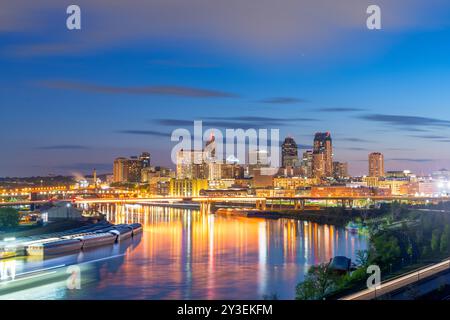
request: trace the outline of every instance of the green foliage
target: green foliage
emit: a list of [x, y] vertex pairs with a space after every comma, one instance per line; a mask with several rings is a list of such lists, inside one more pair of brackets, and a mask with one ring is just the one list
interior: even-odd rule
[[440, 232], [438, 229], [434, 229], [432, 233], [431, 242], [431, 251], [434, 253], [438, 252], [440, 248]]
[[367, 250], [358, 250], [356, 253], [356, 262], [358, 266], [364, 267], [368, 265], [369, 261], [369, 251]]
[[440, 251], [442, 254], [446, 254], [449, 252], [450, 234], [450, 230], [449, 225], [446, 225], [446, 226], [443, 233], [442, 234], [440, 240]]
[[389, 265], [398, 261], [402, 257], [398, 239], [395, 236], [388, 233], [382, 233], [373, 237], [372, 244], [374, 249], [373, 260], [374, 263], [380, 265], [381, 268], [386, 269]]
[[0, 228], [7, 228], [16, 227], [19, 223], [20, 217], [18, 211], [12, 208], [0, 208]]
[[319, 300], [323, 299], [326, 295], [330, 293], [334, 290], [336, 286], [337, 276], [328, 270], [327, 264], [322, 264], [315, 266], [313, 266], [309, 269], [304, 281], [297, 286], [296, 291], [296, 300]]

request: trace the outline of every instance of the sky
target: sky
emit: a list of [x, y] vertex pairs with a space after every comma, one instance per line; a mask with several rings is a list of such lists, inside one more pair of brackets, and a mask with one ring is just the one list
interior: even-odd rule
[[[205, 128], [255, 128], [280, 129], [282, 138], [288, 135], [294, 137], [302, 152], [311, 146], [315, 131], [331, 131], [335, 160], [348, 162], [351, 175], [367, 174], [367, 154], [376, 150], [385, 154], [386, 170], [408, 169], [423, 175], [450, 165], [450, 2], [443, 0], [276, 0], [137, 0], [121, 1], [101, 0], [49, 1], [0, 0], [0, 176], [23, 176], [57, 174], [87, 174], [94, 168], [103, 173], [111, 172], [114, 158], [150, 151], [153, 164], [171, 166], [170, 153], [176, 143], [170, 141], [171, 132], [178, 128], [192, 129], [193, 120], [203, 120]], [[382, 30], [369, 30], [366, 25], [367, 8], [371, 3], [381, 7]], [[68, 30], [66, 9], [71, 3], [81, 7], [81, 30]]]

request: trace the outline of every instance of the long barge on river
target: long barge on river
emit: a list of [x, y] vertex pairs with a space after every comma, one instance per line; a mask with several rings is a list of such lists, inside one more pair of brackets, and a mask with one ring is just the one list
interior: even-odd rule
[[[21, 256], [26, 255], [47, 257], [45, 256], [60, 255], [74, 253], [96, 247], [110, 245], [120, 242], [126, 239], [138, 236], [143, 231], [142, 224], [124, 224], [118, 225], [104, 224], [70, 230], [62, 233], [52, 234], [48, 234], [46, 238], [31, 239], [30, 241], [20, 241], [14, 244], [12, 243], [2, 250], [5, 254], [0, 258], [5, 257]], [[10, 253], [7, 256], [6, 252]]]

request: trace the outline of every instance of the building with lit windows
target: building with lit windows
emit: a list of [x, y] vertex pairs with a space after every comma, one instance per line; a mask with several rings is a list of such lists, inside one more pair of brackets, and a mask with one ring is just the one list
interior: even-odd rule
[[286, 168], [289, 167], [294, 167], [298, 165], [298, 148], [297, 144], [293, 138], [291, 137], [286, 137], [282, 145], [282, 167]]
[[374, 152], [369, 154], [369, 160], [368, 158], [369, 164], [369, 176], [374, 177], [383, 177], [385, 173], [384, 168], [384, 155], [378, 152]]
[[313, 176], [318, 178], [325, 177], [331, 177], [333, 173], [333, 158], [332, 141], [330, 132], [323, 133], [319, 132], [315, 134], [313, 148], [313, 166], [312, 170], [313, 172]]
[[171, 179], [170, 181], [169, 192], [170, 196], [179, 197], [192, 197], [200, 195], [200, 191], [208, 189], [208, 180], [204, 179]]

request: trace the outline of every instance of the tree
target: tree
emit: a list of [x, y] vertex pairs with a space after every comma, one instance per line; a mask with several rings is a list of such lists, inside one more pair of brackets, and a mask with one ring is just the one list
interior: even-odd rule
[[444, 232], [442, 234], [440, 240], [440, 252], [444, 254], [448, 252], [449, 246], [449, 238], [450, 234], [447, 229], [448, 226], [446, 226], [446, 228]]
[[436, 253], [440, 248], [440, 233], [438, 229], [434, 229], [432, 233], [431, 244], [431, 249], [433, 253]]
[[16, 227], [19, 223], [20, 218], [19, 215], [18, 211], [12, 208], [1, 208], [0, 211], [0, 228], [7, 228]]
[[369, 261], [369, 254], [368, 250], [357, 250], [356, 255], [356, 261], [357, 265], [363, 267], [367, 265]]
[[304, 281], [297, 286], [296, 291], [296, 300], [318, 300], [323, 299], [326, 295], [330, 293], [335, 289], [337, 277], [329, 270], [327, 264], [319, 264], [321, 265], [313, 266], [309, 269]]
[[390, 264], [394, 263], [400, 259], [402, 255], [401, 250], [398, 239], [394, 236], [386, 233], [382, 233], [373, 237], [373, 247], [376, 254], [373, 255], [375, 264], [379, 264], [381, 268], [386, 269]]

